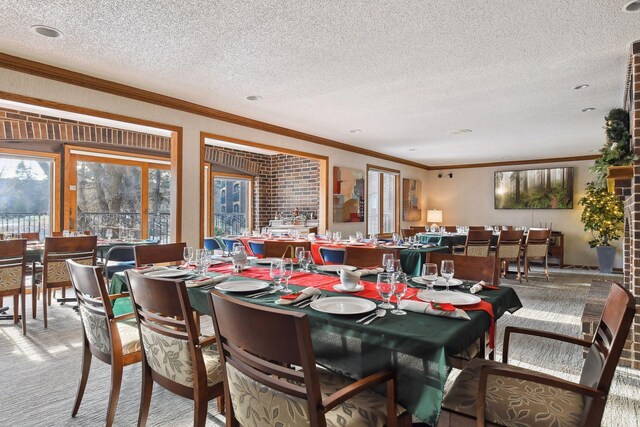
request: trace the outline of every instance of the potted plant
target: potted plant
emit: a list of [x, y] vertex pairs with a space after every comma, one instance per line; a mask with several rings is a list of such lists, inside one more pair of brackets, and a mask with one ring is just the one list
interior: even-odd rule
[[587, 184], [586, 195], [579, 200], [578, 204], [584, 206], [581, 219], [584, 225], [584, 230], [592, 233], [593, 239], [589, 241], [589, 245], [596, 248], [600, 271], [603, 273], [611, 273], [613, 269], [615, 254], [615, 247], [610, 245], [611, 242], [619, 239], [620, 237], [624, 220], [624, 208], [623, 203], [616, 194], [609, 192], [606, 187], [603, 187], [594, 182]]
[[595, 184], [601, 187], [605, 186], [610, 167], [617, 166], [632, 165], [637, 158], [633, 151], [630, 144], [631, 134], [629, 128], [629, 113], [623, 109], [612, 109], [605, 118], [605, 127], [606, 141], [603, 147], [600, 151], [601, 155], [590, 169], [596, 176]]

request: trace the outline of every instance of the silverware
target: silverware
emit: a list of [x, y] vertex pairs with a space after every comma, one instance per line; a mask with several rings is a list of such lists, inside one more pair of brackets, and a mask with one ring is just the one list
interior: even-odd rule
[[376, 312], [375, 311], [373, 312], [368, 314], [362, 318], [357, 320], [356, 323], [361, 323], [365, 321], [374, 316], [376, 316]]
[[381, 318], [385, 316], [386, 314], [386, 310], [382, 309], [377, 309], [374, 317], [370, 319], [363, 323], [363, 325], [367, 325], [379, 318]]
[[272, 294], [278, 291], [278, 289], [274, 289], [270, 290], [253, 294], [246, 296], [249, 298], [257, 298], [268, 295]]
[[311, 299], [306, 300], [302, 303], [297, 305], [296, 307], [300, 308], [304, 308], [310, 305], [312, 302], [325, 297], [325, 295], [319, 294], [315, 294], [315, 295], [310, 298]]

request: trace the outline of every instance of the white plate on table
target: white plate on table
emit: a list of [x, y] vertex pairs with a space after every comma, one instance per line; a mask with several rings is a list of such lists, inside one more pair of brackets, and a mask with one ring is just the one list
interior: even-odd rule
[[171, 269], [167, 270], [158, 270], [149, 272], [143, 274], [146, 276], [160, 278], [176, 278], [186, 276], [193, 276], [195, 273], [191, 270], [184, 270]]
[[[253, 260], [254, 263], [258, 265], [270, 265], [272, 261], [277, 260], [281, 260], [281, 258], [271, 257], [267, 258], [257, 258]], [[299, 265], [297, 264], [299, 263], [294, 261], [293, 264], [295, 265]]]
[[333, 285], [333, 289], [342, 292], [356, 293], [361, 291], [365, 289], [363, 285], [359, 284], [354, 288], [350, 289], [348, 289], [341, 284]]
[[354, 271], [358, 268], [357, 267], [346, 265], [320, 265], [315, 268], [319, 271], [335, 273], [339, 273], [341, 269], [344, 269], [350, 271]]
[[325, 313], [343, 315], [350, 315], [366, 313], [376, 309], [376, 304], [369, 300], [362, 298], [342, 296], [330, 297], [317, 299], [310, 304], [311, 308], [317, 311]]
[[[465, 282], [459, 279], [451, 278], [449, 281], [449, 286], [452, 287], [456, 287], [461, 285]], [[446, 285], [446, 279], [442, 277], [438, 277], [438, 278], [434, 284], [434, 286], [443, 287], [447, 286]]]
[[216, 285], [215, 289], [228, 292], [250, 292], [257, 291], [265, 289], [269, 287], [269, 283], [267, 282], [255, 280], [242, 280], [238, 281], [229, 281]]
[[482, 299], [472, 294], [468, 294], [460, 292], [446, 291], [420, 290], [417, 295], [418, 299], [428, 302], [433, 301], [437, 303], [449, 303], [458, 306], [472, 305], [481, 301]]

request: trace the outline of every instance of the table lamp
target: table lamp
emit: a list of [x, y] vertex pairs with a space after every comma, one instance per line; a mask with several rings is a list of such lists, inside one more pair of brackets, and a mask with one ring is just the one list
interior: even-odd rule
[[439, 223], [443, 222], [443, 218], [441, 210], [432, 209], [427, 211], [427, 223], [432, 223], [431, 226], [433, 228], [437, 228], [437, 224], [435, 223]]

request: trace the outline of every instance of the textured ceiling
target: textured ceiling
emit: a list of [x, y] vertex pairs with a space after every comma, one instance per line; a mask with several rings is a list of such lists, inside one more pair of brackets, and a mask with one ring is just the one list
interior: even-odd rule
[[[622, 106], [629, 43], [640, 38], [640, 15], [621, 11], [627, 0], [452, 1], [448, 0], [418, 1], [398, 0], [378, 1], [310, 0], [298, 1], [112, 0], [108, 1], [36, 0], [3, 0], [0, 4], [0, 51], [150, 90], [263, 121], [431, 165], [439, 165], [585, 155], [603, 143], [603, 117], [610, 108]], [[61, 39], [46, 39], [29, 30], [34, 24], [53, 26], [65, 34]], [[473, 133], [449, 135], [450, 129], [471, 128]], [[249, 95], [263, 96], [257, 103], [244, 99]], [[585, 82], [591, 87], [578, 91], [571, 88]], [[597, 108], [591, 113], [580, 112], [585, 107]]]

